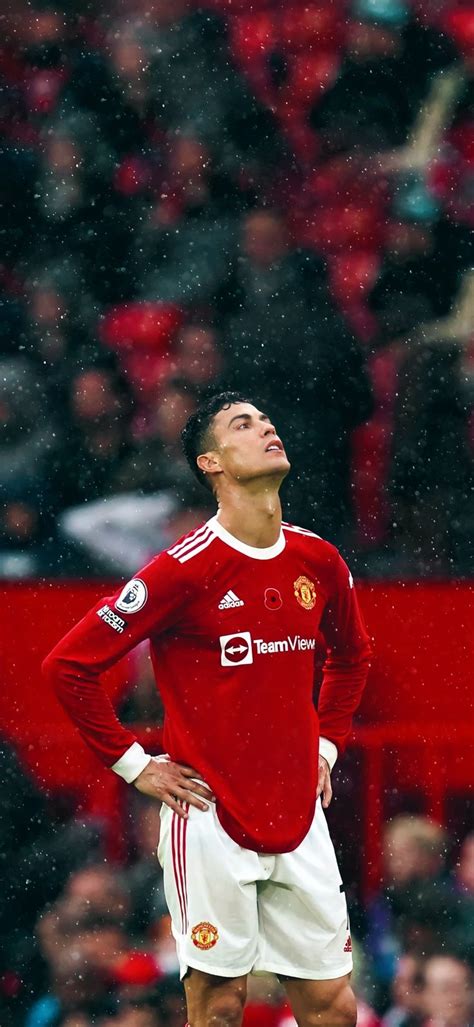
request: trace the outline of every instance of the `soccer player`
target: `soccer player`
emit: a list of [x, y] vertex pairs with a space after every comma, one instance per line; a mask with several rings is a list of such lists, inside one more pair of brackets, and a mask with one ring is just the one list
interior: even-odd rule
[[[105, 764], [144, 794], [162, 801], [158, 859], [162, 865], [191, 1027], [239, 1027], [249, 971], [273, 971], [283, 981], [299, 1027], [353, 1027], [356, 1021], [355, 1000], [350, 986], [351, 944], [343, 887], [323, 810], [331, 801], [331, 769], [345, 745], [366, 678], [370, 650], [350, 574], [338, 551], [311, 531], [282, 522], [279, 488], [290, 468], [284, 447], [268, 415], [238, 393], [223, 393], [202, 404], [183, 430], [184, 448], [192, 468], [215, 495], [219, 513], [155, 558], [115, 595], [102, 600], [48, 655], [43, 669], [86, 742]], [[150, 639], [152, 660], [165, 711], [164, 737], [167, 754], [156, 757], [145, 752], [132, 733], [119, 723], [99, 675], [145, 638]], [[327, 647], [317, 713], [313, 701], [315, 652], [320, 631]]]

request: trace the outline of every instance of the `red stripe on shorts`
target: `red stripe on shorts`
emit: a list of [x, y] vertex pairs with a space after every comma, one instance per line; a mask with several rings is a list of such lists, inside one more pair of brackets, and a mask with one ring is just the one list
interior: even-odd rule
[[[188, 901], [187, 884], [186, 861], [186, 838], [188, 821], [186, 819], [182, 821], [182, 861], [183, 883], [183, 893], [185, 913], [185, 933], [187, 933], [188, 927]], [[189, 810], [189, 804], [185, 802], [184, 808], [187, 813]]]
[[185, 922], [184, 903], [184, 896], [182, 890], [182, 880], [179, 856], [179, 826], [182, 819], [177, 813], [173, 812], [172, 817], [171, 833], [172, 841], [172, 852], [173, 868], [177, 893], [181, 912], [181, 920], [182, 934], [186, 933], [184, 926]]

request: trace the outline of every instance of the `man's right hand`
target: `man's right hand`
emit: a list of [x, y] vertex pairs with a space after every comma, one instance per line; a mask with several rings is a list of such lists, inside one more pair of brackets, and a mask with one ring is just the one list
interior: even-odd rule
[[163, 802], [185, 820], [188, 815], [182, 804], [186, 803], [204, 811], [208, 809], [208, 805], [199, 798], [200, 796], [209, 801], [215, 801], [213, 794], [206, 786], [192, 779], [200, 776], [193, 768], [168, 760], [158, 761], [152, 758], [133, 783], [138, 790], [144, 794]]

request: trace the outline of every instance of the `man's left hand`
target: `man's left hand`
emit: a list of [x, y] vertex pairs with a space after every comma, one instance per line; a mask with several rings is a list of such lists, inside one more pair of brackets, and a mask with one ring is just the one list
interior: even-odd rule
[[317, 797], [322, 796], [322, 804], [323, 808], [328, 808], [332, 798], [332, 789], [329, 764], [325, 758], [319, 755], [318, 770], [318, 776]]

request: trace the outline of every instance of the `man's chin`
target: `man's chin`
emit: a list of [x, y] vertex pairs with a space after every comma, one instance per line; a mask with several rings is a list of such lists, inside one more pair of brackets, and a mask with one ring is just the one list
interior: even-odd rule
[[268, 467], [262, 468], [261, 475], [263, 477], [282, 481], [291, 470], [291, 465], [287, 457], [282, 455], [281, 459], [276, 460], [272, 462], [272, 466]]
[[232, 476], [236, 482], [242, 485], [254, 485], [259, 482], [271, 484], [277, 489], [290, 471], [291, 465], [287, 458], [282, 456], [282, 459], [273, 461], [271, 465], [257, 467], [254, 469], [246, 468], [240, 473], [234, 473]]

